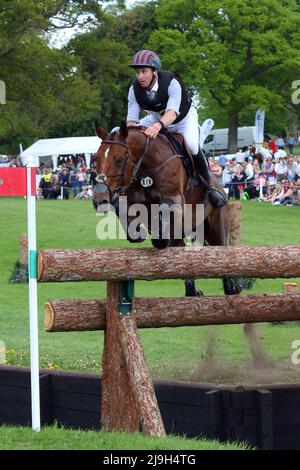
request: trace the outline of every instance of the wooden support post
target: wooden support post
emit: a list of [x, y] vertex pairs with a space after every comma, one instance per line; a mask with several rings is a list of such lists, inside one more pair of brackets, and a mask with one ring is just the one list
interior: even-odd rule
[[205, 393], [206, 406], [209, 416], [209, 423], [207, 437], [214, 440], [221, 438], [222, 416], [222, 408], [221, 404], [222, 396], [222, 390], [211, 390]]
[[[146, 364], [135, 321], [134, 314], [129, 311], [130, 299], [125, 297], [123, 287], [120, 282], [110, 281], [108, 285], [107, 308], [105, 338], [103, 358], [102, 401], [102, 427], [107, 431], [119, 430], [137, 432], [140, 425], [144, 433], [148, 435], [163, 436], [165, 432], [151, 378]], [[120, 295], [122, 291], [122, 297], [120, 305]]]
[[122, 317], [119, 322], [119, 330], [120, 340], [130, 382], [138, 410], [139, 417], [142, 430], [146, 435], [161, 436], [165, 436], [165, 431], [153, 385], [145, 359], [142, 347], [137, 330], [135, 319], [133, 313]]
[[274, 447], [273, 424], [273, 407], [272, 392], [268, 390], [262, 389], [256, 391], [256, 402], [258, 418], [257, 426], [258, 428], [258, 445], [260, 449], [267, 450], [272, 450]]
[[117, 431], [138, 432], [139, 428], [139, 415], [127, 369], [123, 356], [119, 335], [119, 323], [120, 319], [119, 310], [119, 293], [120, 287], [119, 282], [111, 281], [107, 283], [107, 304], [106, 327], [104, 339], [104, 348], [102, 362], [103, 371], [102, 380], [102, 403], [101, 407], [102, 419], [102, 428], [106, 431]]

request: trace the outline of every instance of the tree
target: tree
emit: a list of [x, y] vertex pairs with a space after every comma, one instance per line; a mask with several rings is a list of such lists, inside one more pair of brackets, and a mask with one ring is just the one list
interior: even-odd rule
[[89, 23], [99, 20], [103, 17], [103, 11], [101, 7], [102, 2], [95, 0], [42, 0], [38, 1], [30, 0], [0, 0], [0, 58], [6, 55], [17, 48], [27, 34], [33, 31], [38, 32], [70, 27], [74, 27], [77, 23], [80, 17], [84, 16], [84, 22]]
[[113, 26], [109, 34], [110, 38], [122, 43], [124, 41], [130, 49], [131, 55], [137, 51], [148, 47], [150, 34], [157, 29], [157, 23], [155, 14], [159, 1], [157, 0], [151, 0], [153, 1], [144, 2], [132, 7], [130, 10], [124, 11], [122, 15], [115, 16]]
[[294, 0], [283, 1], [277, 0], [250, 0], [246, 3], [242, 0], [192, 0], [187, 3], [183, 0], [162, 0], [157, 10], [157, 18], [160, 28], [151, 37], [152, 46], [160, 52], [165, 66], [179, 72], [191, 88], [195, 90], [202, 105], [214, 101], [214, 108], [226, 112], [229, 131], [229, 153], [237, 150], [237, 129], [240, 123], [253, 122], [256, 108], [264, 108], [268, 116], [280, 117], [282, 124], [286, 106], [290, 103], [291, 83], [297, 76], [300, 64], [300, 17]]
[[32, 34], [23, 39], [22, 43], [13, 54], [14, 61], [2, 58], [1, 65], [1, 73], [6, 83], [7, 89], [7, 103], [1, 106], [0, 121], [0, 141], [4, 146], [1, 152], [17, 153], [19, 141], [28, 146], [34, 139], [64, 135], [64, 132], [77, 134], [78, 125], [82, 120], [91, 121], [97, 110], [98, 92], [89, 83], [82, 73], [80, 60], [67, 55], [65, 51], [49, 48], [43, 39]]
[[120, 10], [120, 6], [106, 9], [106, 14], [97, 28], [87, 33], [79, 35], [70, 41], [67, 50], [76, 57], [80, 58], [84, 71], [90, 82], [99, 92], [98, 109], [97, 118], [103, 127], [110, 129], [119, 124], [126, 117], [128, 88], [133, 78], [133, 72], [128, 66], [132, 54], [136, 51], [147, 47], [150, 34], [156, 29], [155, 12], [157, 1], [151, 1], [136, 5], [129, 10]]
[[98, 96], [96, 104], [97, 110], [94, 114], [94, 118], [101, 122], [102, 127], [109, 129], [120, 124], [121, 120], [125, 119], [127, 99], [128, 87], [131, 72], [128, 65], [130, 54], [127, 45], [108, 38], [106, 35], [102, 36], [101, 30], [94, 30], [89, 33], [78, 36], [69, 43], [67, 50], [81, 61], [83, 71], [93, 89], [97, 90]]
[[77, 58], [67, 55], [65, 51], [48, 48], [46, 32], [64, 26], [72, 26], [81, 15], [85, 12], [85, 21], [89, 22], [101, 17], [103, 13], [98, 2], [93, 0], [87, 2], [83, 0], [45, 0], [37, 2], [30, 0], [0, 0], [0, 79], [6, 83], [7, 101], [5, 105], [0, 105], [0, 137], [1, 151], [11, 153], [18, 151], [18, 142], [22, 142], [26, 145], [38, 138], [57, 135], [66, 128], [78, 133], [78, 125], [84, 117], [88, 120], [96, 111], [96, 104], [98, 100], [97, 90], [93, 89], [82, 73], [81, 62]]

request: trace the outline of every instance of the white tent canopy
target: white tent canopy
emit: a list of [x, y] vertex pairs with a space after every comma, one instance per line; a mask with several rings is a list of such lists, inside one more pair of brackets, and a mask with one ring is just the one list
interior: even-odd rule
[[101, 139], [94, 137], [74, 137], [50, 139], [40, 139], [20, 154], [24, 165], [26, 164], [28, 157], [35, 157], [37, 166], [39, 162], [39, 157], [51, 156], [53, 162], [54, 170], [57, 170], [57, 160], [59, 155], [80, 154], [84, 154], [86, 159], [87, 167], [90, 167], [91, 154], [96, 153], [101, 143]]

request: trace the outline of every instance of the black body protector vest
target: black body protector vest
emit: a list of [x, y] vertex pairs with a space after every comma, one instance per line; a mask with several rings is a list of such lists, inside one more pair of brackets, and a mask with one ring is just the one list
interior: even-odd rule
[[166, 111], [167, 103], [169, 98], [168, 93], [168, 88], [172, 79], [176, 79], [179, 83], [181, 87], [182, 92], [181, 97], [181, 101], [179, 111], [179, 115], [174, 122], [174, 124], [180, 122], [187, 114], [190, 109], [191, 105], [191, 100], [179, 76], [172, 72], [166, 71], [158, 71], [158, 89], [154, 98], [150, 99], [145, 89], [141, 87], [136, 79], [133, 86], [136, 99], [138, 103], [143, 110], [154, 111], [162, 114]]

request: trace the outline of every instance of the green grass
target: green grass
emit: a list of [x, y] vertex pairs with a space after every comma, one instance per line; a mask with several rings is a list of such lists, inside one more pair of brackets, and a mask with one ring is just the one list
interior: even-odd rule
[[[174, 378], [182, 380], [239, 383], [267, 382], [271, 380], [297, 382], [300, 378], [300, 366], [290, 366], [291, 342], [300, 338], [300, 328], [298, 323], [290, 322], [282, 325], [262, 324], [259, 335], [268, 353], [276, 363], [276, 368], [258, 370], [252, 363], [251, 353], [240, 325], [205, 327], [139, 330], [149, 368], [153, 377]], [[9, 284], [8, 280], [18, 257], [19, 234], [27, 231], [26, 210], [26, 201], [19, 198], [0, 198], [0, 339], [6, 344], [6, 363], [13, 365], [29, 366], [29, 356], [28, 285]], [[41, 367], [59, 368], [69, 370], [100, 372], [103, 341], [103, 332], [46, 333], [43, 328], [43, 304], [50, 299], [87, 298], [106, 297], [106, 287], [104, 282], [76, 283], [47, 283], [38, 285], [40, 362]], [[43, 429], [38, 435], [27, 428], [0, 427], [0, 449], [194, 449], [229, 449], [246, 448], [235, 444], [221, 444], [216, 442], [191, 440], [172, 436], [164, 439], [113, 433], [72, 431], [55, 427]], [[96, 227], [98, 220], [89, 201], [37, 201], [38, 248], [50, 248], [131, 247], [126, 241], [99, 241], [96, 236]], [[295, 207], [281, 207], [244, 201], [243, 206], [243, 244], [250, 245], [279, 244], [300, 244], [299, 229], [300, 208]], [[136, 282], [136, 296], [182, 296], [184, 292], [183, 281], [172, 281]], [[282, 292], [282, 279], [257, 281], [252, 291], [256, 293]], [[207, 295], [223, 294], [221, 280], [202, 280], [197, 282]]]
[[[146, 358], [153, 377], [174, 378], [201, 381], [201, 365], [211, 358], [211, 351], [221, 365], [221, 369], [226, 370], [226, 364], [247, 366], [251, 367], [251, 355], [241, 327], [236, 325], [225, 326], [140, 330], [140, 335], [144, 346]], [[18, 198], [1, 198], [0, 203], [0, 236], [1, 240], [0, 275], [0, 340], [4, 341], [7, 349], [6, 359], [9, 364], [25, 366], [29, 366], [29, 353], [28, 290], [27, 285], [9, 284], [8, 279], [18, 256], [18, 242], [20, 233], [27, 231], [26, 223], [26, 201]], [[105, 297], [105, 282], [71, 283], [47, 283], [38, 285], [40, 344], [40, 362], [42, 367], [46, 367], [95, 372], [100, 372], [103, 340], [103, 332], [46, 333], [43, 328], [43, 303], [50, 299], [85, 298]], [[130, 246], [126, 241], [99, 241], [96, 236], [96, 227], [98, 220], [89, 201], [37, 201], [38, 248], [74, 248]], [[299, 227], [300, 209], [296, 207], [283, 207], [245, 201], [243, 205], [243, 244], [248, 245], [281, 244], [296, 244], [300, 242]], [[292, 352], [291, 345], [292, 341], [300, 338], [300, 329], [298, 323], [287, 323], [283, 325], [261, 324], [260, 334], [267, 351], [277, 360], [288, 362]], [[184, 292], [183, 282], [179, 280], [149, 282], [139, 280], [136, 284], [136, 296], [182, 296]], [[282, 292], [282, 278], [274, 280], [258, 280], [251, 292], [258, 293]], [[221, 280], [202, 280], [197, 282], [207, 295], [223, 294]], [[230, 372], [220, 376], [217, 369], [217, 376], [208, 378], [213, 381], [235, 382]], [[290, 380], [298, 381], [300, 377], [300, 368], [295, 366], [288, 375]], [[203, 372], [203, 379], [207, 378]]]
[[55, 426], [43, 428], [38, 434], [34, 432], [29, 428], [1, 426], [0, 429], [0, 449], [5, 450], [107, 450], [175, 450], [177, 449], [190, 451], [199, 450], [246, 450], [250, 448], [246, 444], [230, 443], [221, 443], [217, 441], [190, 439], [177, 436], [168, 436], [163, 438], [153, 437], [146, 437], [141, 434], [113, 433], [108, 433], [96, 431], [82, 431], [63, 429]]

